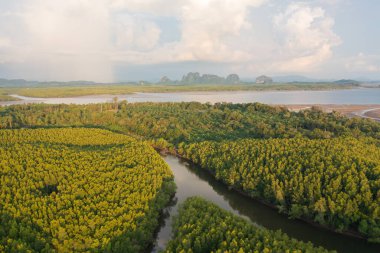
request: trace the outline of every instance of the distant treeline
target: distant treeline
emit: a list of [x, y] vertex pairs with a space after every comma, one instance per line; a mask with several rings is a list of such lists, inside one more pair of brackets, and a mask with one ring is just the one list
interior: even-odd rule
[[49, 126], [92, 126], [105, 127], [135, 134], [151, 140], [163, 138], [169, 143], [176, 145], [182, 142], [190, 143], [208, 140], [234, 140], [242, 138], [283, 138], [306, 137], [312, 139], [327, 139], [342, 136], [351, 136], [355, 137], [366, 136], [380, 138], [380, 124], [370, 120], [355, 118], [348, 118], [335, 112], [325, 113], [314, 107], [309, 110], [297, 112], [292, 112], [283, 107], [274, 107], [258, 103], [238, 104], [225, 103], [205, 104], [195, 102], [185, 103], [128, 103], [124, 101], [120, 103], [112, 103], [81, 105], [68, 105], [64, 104], [56, 105], [35, 104], [0, 107], [0, 128], [42, 127]]

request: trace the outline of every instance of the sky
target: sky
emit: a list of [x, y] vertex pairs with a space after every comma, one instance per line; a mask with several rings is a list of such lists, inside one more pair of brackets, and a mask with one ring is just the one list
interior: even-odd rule
[[380, 0], [314, 0], [302, 1], [280, 0], [64, 0], [0, 0], [0, 78], [19, 78], [42, 81], [58, 81], [85, 80], [99, 82], [114, 82], [143, 80], [157, 81], [163, 76], [178, 80], [187, 72], [194, 71], [225, 76], [231, 73], [236, 73], [243, 78], [253, 78], [262, 74], [273, 76], [300, 75], [321, 79], [359, 78], [380, 80]]

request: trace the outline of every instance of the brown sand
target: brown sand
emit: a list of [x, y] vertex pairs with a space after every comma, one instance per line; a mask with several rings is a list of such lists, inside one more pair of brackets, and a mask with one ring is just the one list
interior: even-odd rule
[[365, 113], [366, 116], [374, 118], [379, 118], [380, 120], [380, 107], [379, 109], [373, 110]]
[[324, 105], [314, 104], [310, 105], [304, 104], [306, 105], [279, 105], [285, 107], [292, 111], [298, 111], [302, 110], [309, 109], [314, 106], [320, 109], [325, 112], [331, 112], [335, 111], [340, 113], [349, 117], [359, 117], [370, 118], [375, 120], [380, 121], [380, 105], [328, 105]]

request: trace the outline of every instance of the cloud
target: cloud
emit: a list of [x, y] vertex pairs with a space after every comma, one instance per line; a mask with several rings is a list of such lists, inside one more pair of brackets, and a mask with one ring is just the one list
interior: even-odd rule
[[149, 15], [168, 16], [177, 16], [180, 14], [181, 8], [189, 0], [107, 0], [107, 6], [113, 11], [124, 11], [151, 14]]
[[4, 37], [0, 37], [0, 49], [6, 48], [11, 46], [11, 42], [9, 38]]
[[112, 67], [106, 54], [110, 50], [107, 35], [109, 27], [109, 13], [104, 8], [102, 1], [78, 1], [74, 0], [58, 1], [50, 1], [34, 0], [19, 3], [17, 11], [8, 14], [8, 26], [13, 26], [17, 33], [7, 31], [12, 38], [12, 46], [7, 52], [6, 62], [15, 67], [14, 71], [23, 77], [44, 79], [65, 80], [85, 79], [89, 80], [108, 81], [113, 79]]
[[321, 4], [336, 5], [337, 5], [343, 2], [345, 0], [318, 0]]
[[117, 18], [114, 24], [113, 30], [115, 38], [115, 45], [117, 50], [147, 51], [152, 50], [157, 44], [160, 37], [161, 29], [153, 22], [149, 21], [127, 15], [122, 16]]
[[357, 56], [346, 59], [346, 62], [345, 67], [348, 71], [355, 72], [373, 73], [380, 72], [380, 64], [378, 64], [380, 61], [380, 56], [378, 55], [368, 55], [363, 53], [359, 53]]
[[[266, 70], [279, 72], [294, 71], [300, 72], [313, 70], [330, 58], [334, 47], [340, 43], [340, 38], [333, 32], [334, 20], [326, 14], [324, 8], [309, 4], [296, 2], [287, 6], [273, 17], [266, 17], [270, 21], [264, 27], [270, 31], [259, 30], [260, 21], [252, 19], [253, 10], [265, 6], [266, 0], [101, 0], [94, 1], [87, 0], [17, 0], [7, 3], [6, 8], [0, 9], [0, 63], [13, 67], [14, 73], [23, 78], [65, 80], [76, 80], [81, 79], [110, 82], [116, 79], [114, 72], [115, 66], [125, 66], [189, 62], [206, 62], [230, 65], [233, 70], [245, 72]], [[170, 22], [176, 22], [179, 29], [175, 31], [162, 24], [162, 17], [170, 17]], [[166, 41], [161, 39], [162, 34], [174, 32], [178, 33], [174, 40]]]
[[[113, 81], [113, 64], [120, 62], [132, 64], [150, 64], [163, 62], [200, 61], [232, 62], [248, 60], [246, 52], [238, 48], [235, 44], [242, 32], [247, 32], [251, 26], [247, 19], [249, 9], [261, 5], [263, 0], [222, 1], [214, 0], [178, 0], [174, 1], [154, 0], [100, 0], [96, 1], [84, 0], [68, 0], [64, 1], [56, 0], [45, 1], [41, 0], [30, 1], [20, 1], [11, 8], [14, 12], [9, 14], [9, 10], [3, 10], [2, 14], [6, 13], [13, 18], [12, 25], [8, 18], [8, 27], [14, 25], [18, 33], [12, 33], [13, 50], [7, 49], [7, 57], [3, 56], [2, 61], [10, 63], [23, 62], [26, 70], [28, 65], [38, 66], [46, 72], [45, 77], [60, 80], [85, 79], [103, 81]], [[160, 44], [159, 41], [162, 30], [155, 20], [162, 16], [170, 16], [175, 18], [179, 24], [181, 31], [177, 41]], [[0, 48], [10, 43], [4, 39], [0, 43]], [[0, 36], [5, 29], [0, 27]]]
[[320, 7], [312, 7], [304, 3], [299, 2], [290, 4], [285, 11], [276, 15], [273, 20], [275, 28], [279, 33], [279, 40], [280, 46], [278, 54], [284, 60], [278, 63], [276, 67], [281, 71], [308, 71], [313, 69], [331, 57], [332, 53], [332, 48], [340, 44], [342, 40], [333, 32], [334, 20], [327, 16], [324, 9]]
[[8, 61], [7, 56], [7, 52], [11, 47], [11, 40], [9, 38], [5, 37], [0, 37], [0, 64], [3, 64]]
[[[257, 7], [266, 1], [261, 0], [247, 0], [239, 1], [227, 0], [223, 1], [213, 0], [187, 0], [174, 2], [175, 9], [170, 12], [180, 23], [181, 33], [178, 41], [165, 44], [158, 47], [151, 47], [151, 51], [145, 53], [128, 50], [120, 53], [115, 57], [121, 62], [123, 58], [128, 62], [151, 64], [162, 62], [191, 61], [234, 62], [245, 61], [249, 60], [249, 54], [235, 46], [242, 34], [249, 31], [251, 25], [247, 19], [249, 8]], [[150, 1], [137, 2], [133, 1], [131, 5], [125, 6], [120, 3], [126, 3], [126, 1], [116, 1], [118, 7], [148, 12], [157, 15], [166, 15], [170, 11], [167, 11], [163, 14], [157, 6], [162, 6], [162, 4], [149, 5]]]
[[241, 33], [250, 29], [251, 25], [247, 20], [249, 8], [261, 5], [265, 1], [255, 0], [245, 0], [239, 1], [229, 0], [221, 1], [217, 0], [201, 1], [193, 1], [188, 2], [182, 6], [182, 12], [180, 18], [182, 26], [182, 37], [179, 48], [182, 53], [179, 59], [187, 60], [222, 61], [239, 61], [246, 60], [246, 52], [240, 50], [231, 43], [231, 40], [241, 37]]

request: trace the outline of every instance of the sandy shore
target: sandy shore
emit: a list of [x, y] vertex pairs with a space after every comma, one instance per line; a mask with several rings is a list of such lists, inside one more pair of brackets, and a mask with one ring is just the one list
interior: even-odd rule
[[320, 109], [325, 112], [330, 112], [335, 111], [340, 113], [349, 117], [360, 117], [372, 119], [378, 121], [380, 121], [380, 105], [324, 105], [314, 104], [310, 105], [304, 104], [306, 105], [280, 105], [285, 107], [292, 111], [298, 111], [302, 110], [309, 109], [314, 106], [319, 108]]
[[376, 118], [380, 119], [380, 108], [376, 109], [374, 109], [365, 113], [365, 115], [372, 118]]

